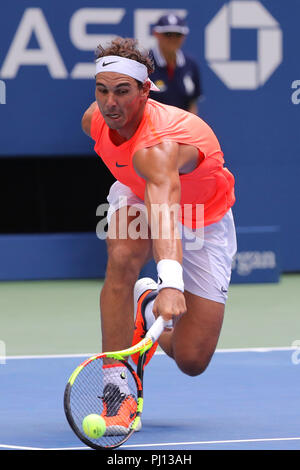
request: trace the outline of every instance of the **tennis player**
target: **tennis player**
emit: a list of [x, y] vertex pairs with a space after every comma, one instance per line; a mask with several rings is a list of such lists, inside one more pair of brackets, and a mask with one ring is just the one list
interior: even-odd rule
[[[106, 276], [100, 299], [103, 350], [108, 351], [126, 348], [143, 337], [157, 316], [161, 315], [167, 320], [173, 319], [173, 326], [163, 332], [158, 343], [176, 363], [182, 372], [195, 377], [206, 369], [216, 348], [221, 329], [231, 272], [231, 265], [236, 249], [235, 227], [231, 209], [235, 201], [233, 176], [224, 165], [223, 153], [212, 129], [196, 115], [175, 107], [162, 104], [149, 98], [150, 89], [160, 92], [149, 79], [153, 69], [150, 57], [139, 49], [134, 39], [115, 38], [107, 47], [98, 46], [96, 65], [96, 99], [82, 116], [82, 129], [95, 141], [94, 148], [116, 179], [109, 192], [108, 231], [107, 241], [108, 259]], [[120, 410], [128, 400], [125, 381], [121, 371], [118, 383], [107, 384], [107, 391], [118, 388], [120, 400], [107, 415], [107, 423], [115, 424]], [[147, 224], [148, 236], [132, 236], [129, 229], [136, 216], [133, 207], [139, 207]], [[153, 256], [157, 265], [157, 279], [144, 278], [138, 279], [142, 268]], [[157, 344], [148, 353], [147, 362], [151, 359]], [[128, 406], [128, 427], [130, 422]]]

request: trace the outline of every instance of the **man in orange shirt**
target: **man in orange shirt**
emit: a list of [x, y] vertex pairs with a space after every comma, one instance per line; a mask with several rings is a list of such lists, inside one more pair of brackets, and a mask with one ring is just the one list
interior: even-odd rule
[[[163, 332], [158, 343], [184, 373], [193, 376], [200, 374], [206, 369], [215, 350], [221, 329], [231, 272], [231, 263], [236, 250], [236, 238], [231, 208], [234, 203], [234, 178], [224, 166], [223, 155], [216, 137], [210, 127], [194, 114], [149, 99], [149, 91], [156, 88], [148, 77], [152, 71], [152, 63], [148, 56], [139, 51], [135, 40], [118, 38], [105, 48], [99, 46], [96, 64], [96, 101], [87, 109], [82, 119], [83, 130], [95, 141], [95, 149], [116, 178], [108, 197], [110, 205], [108, 216], [109, 226], [107, 240], [108, 259], [106, 276], [100, 299], [103, 350], [116, 350], [126, 348], [143, 337], [157, 315], [173, 322], [172, 327]], [[135, 206], [143, 208], [150, 236], [132, 237], [129, 229], [134, 218], [130, 209]], [[157, 264], [158, 282], [148, 278], [138, 280], [141, 269], [153, 256]], [[121, 381], [110, 386], [119, 387], [122, 397], [126, 396], [126, 388]], [[163, 236], [164, 227], [168, 227], [168, 237]], [[149, 352], [148, 362], [154, 351], [153, 347]], [[184, 211], [185, 206], [189, 206], [188, 216]], [[125, 228], [128, 233], [118, 236]], [[203, 208], [200, 216], [196, 209]], [[163, 211], [152, 210], [158, 207]]]

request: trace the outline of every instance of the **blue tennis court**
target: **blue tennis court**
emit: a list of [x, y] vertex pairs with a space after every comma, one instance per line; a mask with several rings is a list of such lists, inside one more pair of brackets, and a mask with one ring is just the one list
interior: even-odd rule
[[[201, 376], [194, 378], [183, 375], [165, 354], [156, 354], [145, 372], [145, 404], [143, 418], [143, 429], [118, 449], [137, 450], [261, 450], [298, 450], [300, 446], [299, 415], [299, 397], [300, 379], [297, 348], [259, 348], [250, 350], [218, 350], [206, 372]], [[73, 433], [65, 418], [63, 408], [63, 393], [66, 382], [74, 368], [84, 357], [63, 355], [59, 356], [10, 357], [0, 367], [1, 396], [0, 411], [2, 423], [0, 430], [0, 449], [59, 449], [63, 450], [88, 449]]]
[[[23, 457], [21, 450], [66, 451], [89, 450], [72, 431], [65, 416], [63, 402], [66, 384], [75, 367], [92, 354], [102, 352], [101, 316], [99, 299], [108, 267], [107, 236], [122, 240], [128, 235], [136, 245], [115, 245], [111, 274], [122, 280], [115, 283], [124, 293], [151, 245], [138, 245], [150, 232], [156, 260], [181, 260], [182, 254], [174, 228], [178, 205], [186, 227], [205, 227], [205, 243], [213, 249], [206, 262], [190, 259], [191, 280], [200, 266], [218, 288], [217, 298], [228, 291], [224, 321], [216, 352], [207, 370], [199, 377], [187, 377], [160, 349], [145, 370], [142, 428], [116, 450], [118, 455], [140, 451], [300, 450], [300, 340], [299, 325], [300, 287], [299, 202], [300, 158], [299, 120], [300, 114], [300, 85], [299, 56], [295, 53], [299, 38], [300, 1], [261, 0], [159, 1], [133, 0], [129, 2], [111, 1], [11, 0], [0, 4], [0, 176], [2, 197], [0, 235], [0, 449]], [[208, 236], [232, 206], [236, 228], [238, 248], [232, 264], [231, 285], [227, 287], [229, 273], [228, 226], [211, 242]], [[108, 230], [108, 204], [131, 205], [134, 194], [150, 209], [145, 226], [140, 205]], [[107, 291], [102, 314], [108, 319], [106, 333], [123, 332], [125, 320], [106, 309], [122, 298], [112, 281], [113, 296]], [[182, 287], [181, 267], [175, 268], [169, 287]], [[142, 276], [161, 277], [153, 262], [138, 273]], [[133, 193], [110, 191], [117, 178]], [[166, 107], [163, 102], [177, 106], [180, 93], [188, 113]], [[187, 242], [186, 251], [194, 251], [199, 232]], [[137, 39], [136, 50], [129, 40], [108, 44], [114, 37]], [[162, 93], [147, 93], [150, 78]], [[163, 13], [161, 33], [154, 34], [155, 25]], [[157, 65], [151, 78], [151, 55]], [[91, 458], [100, 453], [78, 452]], [[185, 280], [185, 291], [195, 292]], [[166, 44], [176, 44], [167, 53]], [[117, 60], [103, 59], [113, 54]], [[160, 49], [159, 37], [165, 41]]]

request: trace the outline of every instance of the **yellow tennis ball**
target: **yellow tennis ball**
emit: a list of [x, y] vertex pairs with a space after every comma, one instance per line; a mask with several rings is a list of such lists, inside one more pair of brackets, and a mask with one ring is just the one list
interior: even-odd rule
[[106, 424], [104, 418], [99, 415], [95, 414], [91, 414], [86, 416], [83, 420], [82, 425], [84, 432], [88, 437], [96, 439], [99, 438], [104, 435], [104, 434], [106, 430]]

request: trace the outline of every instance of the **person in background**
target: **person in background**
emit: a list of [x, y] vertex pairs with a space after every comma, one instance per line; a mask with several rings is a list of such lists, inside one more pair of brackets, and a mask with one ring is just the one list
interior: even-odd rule
[[169, 14], [161, 17], [153, 28], [153, 34], [157, 41], [156, 46], [151, 49], [150, 55], [154, 63], [155, 69], [151, 77], [156, 86], [161, 90], [160, 93], [151, 93], [150, 97], [162, 103], [175, 106], [196, 114], [198, 113], [198, 100], [202, 95], [202, 91], [200, 75], [197, 63], [190, 57], [183, 52], [181, 48], [189, 31], [188, 27], [185, 20], [174, 14]]

